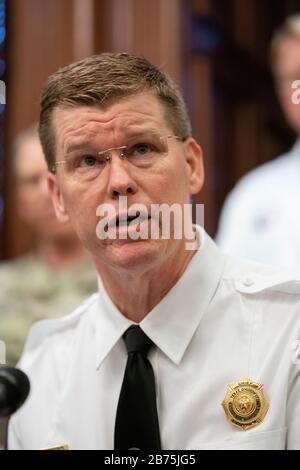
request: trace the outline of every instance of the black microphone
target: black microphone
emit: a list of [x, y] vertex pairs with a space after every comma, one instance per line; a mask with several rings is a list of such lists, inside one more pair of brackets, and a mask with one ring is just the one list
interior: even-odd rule
[[20, 370], [16, 368], [10, 367], [0, 367], [0, 417], [6, 417], [10, 415], [16, 411], [24, 402], [29, 394], [30, 388], [30, 383], [28, 378], [26, 374]]

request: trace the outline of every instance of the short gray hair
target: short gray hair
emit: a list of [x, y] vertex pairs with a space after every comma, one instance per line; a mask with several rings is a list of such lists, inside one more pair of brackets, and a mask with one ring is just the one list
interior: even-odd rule
[[71, 107], [83, 105], [100, 106], [105, 107], [119, 99], [145, 91], [150, 90], [157, 99], [161, 103], [165, 118], [174, 133], [184, 140], [191, 135], [191, 125], [183, 98], [176, 84], [164, 73], [144, 58], [125, 53], [103, 53], [84, 59], [60, 69], [49, 77], [42, 93], [39, 133], [42, 146], [47, 162], [49, 170], [53, 171], [55, 160], [55, 138], [53, 126], [51, 121], [54, 109], [60, 106], [65, 107]]

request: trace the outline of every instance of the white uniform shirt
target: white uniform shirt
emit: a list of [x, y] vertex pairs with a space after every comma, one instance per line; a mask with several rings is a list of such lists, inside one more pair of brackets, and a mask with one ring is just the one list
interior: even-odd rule
[[218, 233], [216, 237], [216, 241], [223, 251], [229, 254], [249, 258], [264, 263], [273, 264], [284, 268], [300, 270], [300, 138], [290, 152], [278, 158], [259, 167], [243, 177], [227, 198], [221, 214]]
[[[271, 268], [253, 263], [242, 263], [223, 255], [207, 235], [203, 235], [200, 248], [177, 283], [154, 309], [145, 318], [139, 325], [156, 345], [149, 357], [155, 373], [158, 412], [163, 449], [300, 449], [300, 282], [290, 280], [288, 276], [275, 272]], [[20, 366], [30, 377], [32, 388], [28, 400], [12, 419], [9, 432], [9, 449], [39, 449], [67, 443], [71, 449], [113, 449], [115, 415], [127, 357], [122, 335], [132, 323], [121, 314], [100, 284], [100, 293], [93, 296], [70, 316], [59, 319], [45, 320], [33, 326]], [[257, 426], [246, 431], [235, 426], [227, 420], [221, 404], [230, 383], [239, 381], [246, 377], [264, 384], [264, 392], [271, 405], [263, 421]]]

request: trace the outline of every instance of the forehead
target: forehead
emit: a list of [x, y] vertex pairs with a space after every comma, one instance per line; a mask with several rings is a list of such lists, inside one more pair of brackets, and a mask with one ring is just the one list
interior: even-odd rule
[[53, 119], [52, 121], [55, 134], [57, 147], [64, 148], [69, 142], [73, 142], [82, 138], [86, 138], [91, 139], [96, 138], [101, 141], [107, 140], [109, 145], [113, 145], [118, 139], [123, 138], [128, 134], [143, 132], [148, 130], [160, 132], [170, 130], [165, 118], [163, 107], [157, 98], [152, 93], [144, 92], [133, 96], [125, 97], [104, 108], [96, 106], [83, 106], [63, 108], [56, 108], [53, 113]]

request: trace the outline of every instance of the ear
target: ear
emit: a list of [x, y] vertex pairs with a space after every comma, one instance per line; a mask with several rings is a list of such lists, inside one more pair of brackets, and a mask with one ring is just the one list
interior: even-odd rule
[[189, 182], [189, 188], [190, 194], [197, 194], [201, 189], [204, 183], [204, 174], [203, 157], [203, 153], [201, 148], [197, 142], [191, 136], [184, 141], [185, 154], [185, 158], [188, 168], [189, 176], [188, 174]]
[[57, 219], [61, 222], [69, 222], [69, 216], [66, 210], [62, 194], [57, 177], [57, 176], [50, 172], [48, 172], [47, 179], [47, 183], [50, 196], [53, 204]]

